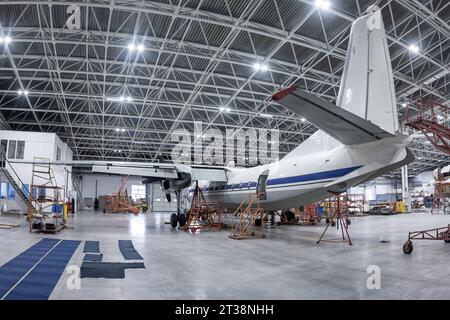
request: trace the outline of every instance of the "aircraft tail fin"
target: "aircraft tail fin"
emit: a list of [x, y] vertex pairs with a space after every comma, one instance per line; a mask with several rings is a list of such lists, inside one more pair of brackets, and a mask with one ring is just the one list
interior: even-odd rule
[[338, 106], [362, 118], [371, 122], [387, 132], [394, 134], [398, 131], [398, 119], [392, 69], [385, 31], [380, 9], [376, 6], [372, 6], [367, 9], [368, 14], [357, 19], [352, 25], [342, 79], [337, 102]]

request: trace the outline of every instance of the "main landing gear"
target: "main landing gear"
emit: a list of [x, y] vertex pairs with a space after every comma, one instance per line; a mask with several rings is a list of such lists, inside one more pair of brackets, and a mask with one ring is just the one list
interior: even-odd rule
[[175, 229], [178, 225], [180, 229], [181, 228], [185, 226], [186, 222], [186, 218], [185, 214], [181, 212], [181, 191], [177, 190], [179, 191], [175, 191], [177, 204], [177, 213], [173, 213], [170, 218], [170, 222], [171, 226]]

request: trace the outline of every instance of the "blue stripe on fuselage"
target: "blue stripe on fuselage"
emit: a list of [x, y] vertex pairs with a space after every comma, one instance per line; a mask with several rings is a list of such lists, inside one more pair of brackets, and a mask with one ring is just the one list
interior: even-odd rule
[[339, 169], [320, 172], [310, 174], [295, 176], [272, 179], [267, 180], [267, 186], [274, 185], [286, 184], [302, 182], [313, 181], [340, 177], [345, 175], [361, 167], [362, 166], [356, 166], [352, 167]]
[[[355, 166], [351, 167], [333, 170], [325, 171], [314, 173], [302, 175], [287, 177], [272, 179], [267, 180], [267, 186], [283, 185], [288, 184], [303, 182], [309, 182], [319, 180], [341, 177], [363, 166]], [[251, 182], [251, 187], [231, 189], [227, 187], [233, 185], [226, 185], [224, 190], [209, 191], [205, 191], [205, 189], [203, 186], [203, 192], [227, 192], [253, 189], [256, 188], [256, 182]], [[189, 192], [193, 192], [195, 190], [190, 188]], [[247, 181], [243, 183], [248, 183]]]

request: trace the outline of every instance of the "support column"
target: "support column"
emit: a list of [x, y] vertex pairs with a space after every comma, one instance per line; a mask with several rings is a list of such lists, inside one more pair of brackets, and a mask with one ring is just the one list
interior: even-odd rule
[[409, 212], [411, 209], [411, 202], [408, 184], [408, 166], [406, 165], [402, 167], [401, 166], [401, 171], [402, 191], [402, 197], [406, 207], [406, 211]]

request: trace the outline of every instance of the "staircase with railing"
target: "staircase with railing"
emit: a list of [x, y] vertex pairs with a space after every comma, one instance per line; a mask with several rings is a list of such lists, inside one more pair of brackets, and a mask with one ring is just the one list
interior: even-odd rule
[[228, 236], [231, 238], [237, 240], [248, 238], [256, 235], [255, 223], [258, 218], [261, 219], [261, 237], [265, 236], [263, 232], [263, 214], [264, 210], [260, 206], [259, 197], [260, 199], [260, 194], [249, 194], [244, 200], [235, 212], [234, 215], [239, 216], [239, 220], [237, 224], [233, 227], [231, 234]]
[[[1, 165], [0, 168], [1, 171], [15, 191], [15, 195], [18, 195], [20, 199], [23, 203], [23, 209], [27, 208], [29, 200], [30, 190], [29, 186], [23, 182], [19, 175], [14, 168], [11, 163], [3, 153], [1, 153], [0, 156]], [[38, 204], [34, 201], [32, 202], [33, 210], [36, 210]]]

